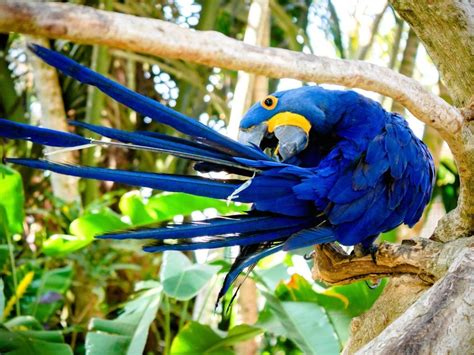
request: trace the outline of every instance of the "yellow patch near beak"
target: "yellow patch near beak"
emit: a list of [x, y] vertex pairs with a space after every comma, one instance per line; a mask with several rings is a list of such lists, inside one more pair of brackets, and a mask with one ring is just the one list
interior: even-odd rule
[[273, 133], [276, 128], [280, 126], [287, 125], [295, 126], [301, 128], [308, 135], [311, 128], [311, 124], [304, 116], [297, 114], [289, 112], [282, 112], [277, 114], [267, 121], [268, 127], [268, 132]]

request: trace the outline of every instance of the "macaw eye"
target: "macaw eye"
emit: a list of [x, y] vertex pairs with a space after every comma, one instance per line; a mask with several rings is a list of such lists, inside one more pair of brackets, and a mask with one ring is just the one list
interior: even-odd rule
[[268, 110], [273, 110], [276, 106], [278, 102], [278, 99], [275, 97], [270, 95], [263, 100], [261, 102], [262, 107]]

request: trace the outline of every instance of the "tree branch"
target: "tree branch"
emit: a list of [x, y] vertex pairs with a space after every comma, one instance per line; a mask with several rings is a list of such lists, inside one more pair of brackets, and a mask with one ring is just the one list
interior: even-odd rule
[[474, 64], [472, 60], [472, 54], [474, 50], [474, 43], [472, 39], [474, 28], [472, 17], [474, 13], [472, 2], [452, 0], [437, 1], [415, 0], [390, 0], [391, 4], [397, 12], [411, 27], [425, 46], [430, 56], [433, 60], [447, 86], [451, 90], [450, 94], [458, 105], [466, 105], [472, 96], [472, 88], [474, 84]]
[[346, 254], [337, 244], [325, 244], [316, 246], [316, 252], [314, 256], [313, 278], [332, 284], [345, 284], [364, 279], [375, 279], [388, 276], [395, 276], [405, 274], [416, 275], [428, 284], [432, 284], [445, 274], [460, 248], [474, 247], [474, 237], [458, 239], [448, 243], [442, 243], [423, 238], [407, 240], [399, 244], [382, 243], [375, 254], [376, 264], [374, 264], [371, 256], [357, 257]]
[[[68, 129], [63, 101], [57, 73], [55, 69], [45, 63], [35, 56], [30, 56], [30, 61], [33, 67], [36, 95], [41, 105], [41, 110], [42, 114], [40, 122], [45, 127], [53, 129], [67, 131]], [[75, 177], [51, 173], [51, 184], [54, 195], [59, 198], [67, 202], [80, 201], [78, 179]], [[72, 164], [77, 160], [72, 152], [65, 152], [54, 155], [51, 160], [62, 162], [67, 162]], [[49, 47], [47, 39], [39, 37], [30, 37], [28, 39], [44, 46]], [[53, 151], [54, 147], [47, 150]]]
[[472, 320], [474, 313], [472, 305], [474, 304], [474, 294], [472, 290], [474, 279], [472, 271], [474, 267], [474, 250], [472, 246], [463, 249], [459, 249], [456, 258], [449, 269], [447, 274], [427, 291], [399, 317], [381, 332], [378, 336], [357, 352], [357, 354], [390, 354], [394, 353], [405, 354], [467, 354], [472, 353], [474, 340], [474, 324]]

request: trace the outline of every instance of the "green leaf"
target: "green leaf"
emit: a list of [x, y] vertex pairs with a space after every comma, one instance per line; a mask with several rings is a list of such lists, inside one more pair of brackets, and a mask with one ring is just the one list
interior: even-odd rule
[[[289, 283], [280, 283], [276, 289], [275, 294], [279, 299], [284, 301], [307, 302], [312, 302], [316, 303], [324, 308], [327, 316], [338, 338], [341, 349], [349, 337], [349, 329], [351, 317], [346, 310], [349, 304], [349, 300], [344, 296], [335, 292], [330, 288], [322, 292], [317, 292], [313, 289], [313, 285], [304, 278], [297, 274], [293, 274]], [[270, 326], [276, 327], [275, 321], [270, 318], [267, 322], [271, 321]]]
[[163, 260], [160, 272], [160, 278], [163, 284], [163, 291], [169, 296], [184, 301], [193, 298], [219, 270], [219, 266], [213, 266], [205, 264], [192, 264], [190, 260], [182, 253], [177, 251], [166, 251], [163, 255]]
[[100, 211], [95, 213], [86, 214], [73, 221], [70, 226], [70, 233], [76, 236], [83, 237], [92, 242], [94, 236], [110, 232], [127, 228], [129, 225], [123, 222], [118, 214], [107, 208], [105, 208]]
[[22, 329], [26, 328], [30, 330], [43, 330], [43, 328], [40, 322], [35, 318], [31, 316], [18, 316], [16, 317], [11, 319], [4, 323], [4, 326], [10, 330], [14, 330], [17, 328], [22, 328]]
[[382, 279], [381, 284], [377, 288], [373, 289], [368, 287], [365, 281], [356, 282], [351, 284], [339, 286], [334, 286], [327, 290], [332, 294], [344, 296], [349, 301], [345, 311], [352, 317], [358, 316], [371, 308], [382, 292], [387, 282], [387, 279]]
[[248, 205], [242, 204], [238, 205], [234, 203], [230, 203], [228, 206], [226, 201], [222, 201], [210, 198], [200, 197], [182, 193], [157, 194], [150, 198], [147, 205], [147, 210], [154, 210], [158, 216], [157, 222], [162, 221], [169, 220], [178, 215], [188, 216], [195, 211], [203, 211], [208, 208], [214, 208], [222, 215], [237, 212], [243, 212], [249, 209]]
[[123, 310], [119, 317], [114, 320], [105, 320], [97, 318], [93, 318], [89, 325], [89, 331], [86, 337], [86, 354], [128, 354], [133, 355], [142, 353], [145, 346], [149, 328], [155, 318], [160, 303], [162, 292], [162, 285], [157, 282], [149, 281], [141, 286], [146, 289], [135, 298], [126, 303]]
[[397, 229], [393, 229], [393, 230], [383, 233], [379, 236], [379, 241], [383, 241], [393, 243], [397, 242]]
[[206, 354], [225, 355], [234, 353], [231, 348], [225, 347], [216, 348], [209, 350], [224, 339], [213, 331], [209, 326], [201, 324], [197, 322], [191, 321], [183, 327], [174, 339], [171, 346], [170, 355], [176, 354], [183, 355], [187, 354], [191, 355], [198, 354]]
[[288, 266], [283, 263], [279, 263], [267, 269], [260, 269], [256, 272], [261, 281], [265, 284], [268, 289], [273, 290], [283, 281], [289, 280]]
[[4, 165], [0, 165], [0, 206], [4, 207], [7, 217], [8, 231], [12, 234], [23, 232], [24, 208], [24, 193], [21, 175], [16, 171]]
[[133, 190], [124, 194], [121, 198], [119, 203], [119, 207], [122, 214], [129, 217], [133, 225], [149, 224], [158, 221], [158, 215], [156, 211], [148, 207], [144, 200], [141, 196], [139, 190]]
[[263, 332], [263, 329], [245, 324], [241, 324], [234, 327], [230, 329], [226, 337], [210, 348], [209, 347], [209, 351], [229, 346], [232, 346], [240, 342], [252, 339]]
[[90, 243], [92, 239], [87, 237], [72, 235], [60, 234], [56, 234], [49, 237], [43, 244], [43, 248], [42, 250], [45, 255], [53, 257], [63, 257], [82, 248], [86, 246]]
[[48, 355], [52, 354], [59, 355], [72, 355], [73, 353], [69, 345], [65, 344], [61, 332], [57, 331], [15, 331], [15, 332], [4, 329], [0, 329], [0, 353], [12, 355], [25, 355], [29, 354], [42, 355]]
[[272, 311], [279, 319], [286, 332], [288, 338], [292, 340], [304, 353], [311, 354], [339, 354], [340, 348], [339, 342], [332, 328], [330, 321], [325, 312], [324, 308], [313, 302], [297, 302], [281, 301], [271, 294], [267, 292], [263, 292], [269, 307]]
[[313, 289], [313, 285], [306, 280], [305, 278], [298, 274], [293, 274], [289, 282], [287, 283], [280, 283], [275, 290], [275, 294], [279, 299], [284, 301], [307, 302], [313, 302], [319, 304], [325, 308], [336, 309], [336, 310], [343, 309], [347, 306], [348, 300], [336, 293], [332, 292], [317, 292]]

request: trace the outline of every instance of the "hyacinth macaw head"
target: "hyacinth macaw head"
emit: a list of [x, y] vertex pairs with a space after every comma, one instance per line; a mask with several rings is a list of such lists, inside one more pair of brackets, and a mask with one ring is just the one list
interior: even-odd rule
[[335, 125], [341, 117], [344, 109], [343, 100], [351, 100], [352, 95], [347, 91], [341, 91], [327, 90], [317, 86], [305, 86], [297, 89], [273, 93], [251, 107], [242, 120], [240, 126], [239, 141], [244, 144], [257, 146], [266, 151], [270, 150], [269, 154], [281, 161], [286, 161], [304, 151], [316, 135], [326, 135], [332, 133]]

